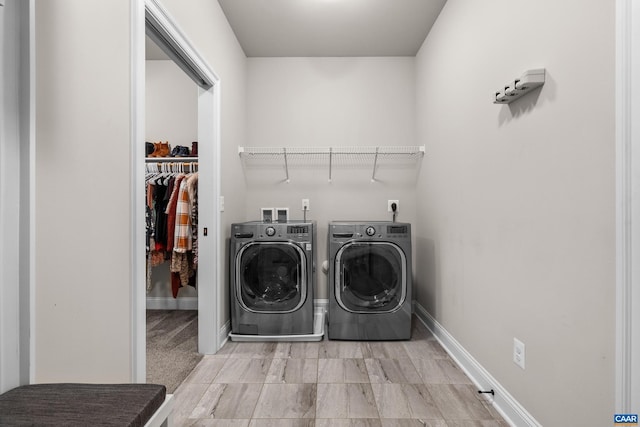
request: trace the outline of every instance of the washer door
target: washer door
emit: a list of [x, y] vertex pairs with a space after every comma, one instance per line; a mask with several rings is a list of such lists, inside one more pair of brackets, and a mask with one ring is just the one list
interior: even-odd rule
[[347, 311], [357, 313], [368, 313], [372, 312], [385, 313], [398, 310], [405, 301], [407, 290], [406, 256], [399, 246], [389, 242], [359, 242], [355, 241], [347, 243], [339, 249], [336, 255], [335, 264], [335, 294], [338, 304]]
[[303, 250], [295, 244], [288, 242], [252, 242], [242, 247], [236, 256], [236, 298], [245, 310], [260, 313], [278, 312], [283, 313], [293, 312], [302, 306], [305, 302], [307, 293], [306, 272], [306, 256]]

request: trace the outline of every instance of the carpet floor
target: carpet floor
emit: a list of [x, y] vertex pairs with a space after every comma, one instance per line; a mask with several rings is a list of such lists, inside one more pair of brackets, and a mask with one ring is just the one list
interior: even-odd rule
[[164, 384], [168, 393], [173, 393], [182, 382], [191, 372], [202, 358], [204, 356], [197, 352], [197, 324], [198, 314], [197, 310], [146, 310], [147, 334], [146, 346], [147, 356], [147, 383]]

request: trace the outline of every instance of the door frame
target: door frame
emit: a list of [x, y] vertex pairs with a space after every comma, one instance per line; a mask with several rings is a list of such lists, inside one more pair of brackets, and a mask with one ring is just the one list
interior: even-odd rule
[[4, 30], [0, 33], [0, 67], [3, 71], [3, 79], [0, 83], [0, 233], [2, 237], [0, 243], [0, 392], [31, 382], [34, 377], [35, 338], [33, 333], [34, 309], [35, 223], [34, 219], [35, 193], [35, 30], [34, 0], [9, 0], [0, 2]]
[[616, 71], [615, 75], [616, 141], [616, 308], [615, 407], [616, 413], [637, 413], [640, 409], [640, 256], [640, 174], [640, 44], [633, 42], [640, 39], [640, 4], [633, 0], [616, 0]]
[[220, 309], [217, 295], [223, 269], [220, 247], [220, 217], [218, 207], [220, 191], [220, 80], [195, 49], [173, 19], [157, 0], [133, 0], [131, 4], [131, 77], [132, 91], [131, 108], [132, 114], [131, 127], [131, 172], [132, 176], [131, 221], [132, 237], [130, 250], [132, 255], [131, 275], [132, 321], [132, 349], [131, 378], [137, 382], [146, 382], [146, 296], [145, 277], [146, 273], [145, 238], [144, 142], [145, 138], [145, 31], [149, 17], [161, 32], [159, 42], [171, 47], [183, 63], [195, 71], [200, 79], [198, 95], [198, 124], [199, 186], [206, 189], [209, 197], [199, 199], [199, 224], [198, 229], [199, 259], [213, 260], [213, 262], [199, 262], [198, 275], [198, 352], [205, 354], [213, 354], [220, 348], [218, 314]]

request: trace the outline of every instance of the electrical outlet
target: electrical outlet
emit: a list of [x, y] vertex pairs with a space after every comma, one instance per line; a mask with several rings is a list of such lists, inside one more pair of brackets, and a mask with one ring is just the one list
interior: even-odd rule
[[260, 210], [261, 214], [261, 218], [263, 222], [268, 223], [272, 223], [274, 220], [274, 208], [261, 208]]
[[302, 210], [310, 210], [310, 203], [309, 199], [302, 199]]
[[399, 211], [399, 200], [388, 200], [388, 212], [393, 212], [392, 205], [394, 202], [396, 205], [396, 212]]
[[275, 216], [274, 220], [277, 222], [281, 223], [285, 223], [288, 221], [289, 215], [289, 208], [287, 207], [285, 208], [274, 208]]
[[525, 368], [525, 344], [516, 338], [514, 338], [513, 353], [513, 361], [524, 370]]
[[219, 196], [219, 210], [220, 212], [224, 212], [225, 208], [225, 203], [224, 196]]

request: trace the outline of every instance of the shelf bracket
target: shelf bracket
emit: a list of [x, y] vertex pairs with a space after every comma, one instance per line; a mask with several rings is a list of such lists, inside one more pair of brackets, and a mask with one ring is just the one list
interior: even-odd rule
[[332, 179], [332, 158], [333, 156], [332, 147], [329, 147], [329, 177], [328, 182], [331, 183]]
[[372, 183], [376, 181], [375, 180], [376, 170], [378, 157], [379, 147], [376, 147], [374, 161], [372, 175], [371, 181]]
[[285, 147], [283, 147], [283, 152], [284, 162], [286, 177], [286, 182], [289, 183], [290, 181], [289, 176], [288, 165], [287, 152]]

